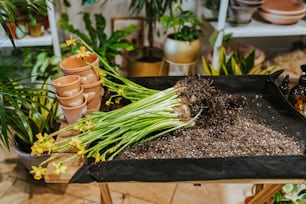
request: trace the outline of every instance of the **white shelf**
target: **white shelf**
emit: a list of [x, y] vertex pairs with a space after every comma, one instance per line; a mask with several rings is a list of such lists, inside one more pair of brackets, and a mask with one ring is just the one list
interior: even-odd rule
[[[28, 35], [27, 35], [23, 38], [14, 40], [16, 48], [17, 47], [22, 47], [41, 46], [48, 46], [53, 44], [53, 42], [51, 34], [49, 32], [45, 32], [44, 35], [43, 35], [39, 37], [32, 37]], [[11, 47], [13, 46], [11, 42], [7, 37], [6, 39], [2, 40], [0, 40], [0, 47]]]
[[[301, 20], [297, 23], [292, 25], [278, 25], [261, 22], [257, 20], [253, 19], [252, 20], [249, 24], [245, 25], [233, 26], [228, 23], [225, 24], [224, 31], [225, 34], [232, 33], [234, 38], [245, 37], [258, 37], [277, 36], [288, 36], [301, 35], [305, 35], [306, 33], [306, 22], [305, 20]], [[218, 22], [211, 22], [212, 26], [216, 29], [217, 23]]]
[[[55, 14], [53, 2], [46, 0], [46, 2], [48, 6], [48, 16], [50, 27], [50, 31], [52, 32], [45, 31], [43, 36], [39, 37], [32, 37], [28, 35], [27, 35], [23, 38], [22, 39], [14, 40], [16, 48], [17, 47], [23, 47], [44, 46], [53, 46], [54, 55], [61, 57], [61, 53], [59, 40], [57, 30], [57, 28]], [[3, 47], [13, 47], [12, 43], [11, 42], [7, 36], [3, 37], [4, 36], [0, 36], [0, 48]]]

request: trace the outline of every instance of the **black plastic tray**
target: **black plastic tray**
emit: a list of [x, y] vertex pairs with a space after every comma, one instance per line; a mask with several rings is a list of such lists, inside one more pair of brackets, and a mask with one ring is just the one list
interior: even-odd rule
[[[283, 156], [252, 156], [238, 157], [190, 159], [184, 158], [175, 159], [121, 160], [117, 160], [95, 163], [91, 160], [87, 161], [72, 178], [70, 182], [76, 182], [81, 183], [95, 181], [101, 182], [126, 181], [160, 182], [181, 181], [210, 180], [266, 178], [272, 179], [283, 178], [295, 178], [306, 179], [306, 154], [304, 151], [304, 155], [294, 156], [295, 155]], [[302, 139], [306, 145], [306, 119], [293, 108], [282, 94], [275, 83], [274, 83], [280, 73], [269, 76], [228, 76], [206, 77], [213, 80], [213, 85], [227, 93], [238, 94], [252, 96], [260, 96], [266, 105], [259, 107], [254, 105], [253, 112], [259, 117], [264, 117], [269, 125], [274, 129]], [[150, 88], [161, 89], [167, 88], [175, 84], [181, 77], [148, 77], [144, 78], [135, 78], [131, 80]]]

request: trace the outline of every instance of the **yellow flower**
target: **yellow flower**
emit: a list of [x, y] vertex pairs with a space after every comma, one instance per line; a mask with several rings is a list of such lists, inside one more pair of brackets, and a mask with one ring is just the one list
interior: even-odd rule
[[86, 121], [86, 126], [84, 128], [86, 131], [90, 129], [92, 129], [90, 128], [94, 125], [93, 124], [91, 120], [90, 121]]
[[102, 78], [101, 77], [100, 82], [101, 86], [104, 86], [105, 82], [106, 81]]
[[85, 148], [83, 147], [79, 147], [79, 152], [78, 150], [77, 155], [81, 156], [81, 158], [84, 158], [85, 152]]
[[40, 166], [36, 167], [37, 166], [32, 166], [32, 170], [29, 172], [32, 174], [34, 174], [34, 179], [38, 180], [42, 179], [43, 175], [47, 174], [46, 173], [46, 171], [47, 169]]
[[73, 40], [72, 35], [70, 35], [70, 39], [68, 40], [66, 40], [66, 44], [68, 47], [71, 46], [76, 46], [76, 42], [75, 44], [76, 39], [74, 39]]
[[56, 174], [65, 173], [67, 168], [68, 167], [64, 166], [62, 162], [57, 162], [59, 163], [55, 163], [51, 164], [55, 167], [54, 173]]
[[76, 124], [73, 128], [74, 130], [79, 131], [80, 127], [77, 125]]
[[115, 97], [115, 102], [116, 104], [120, 104], [120, 102], [122, 99], [122, 97], [117, 97], [116, 99]]
[[87, 56], [89, 56], [90, 52], [88, 51], [86, 51], [86, 47], [85, 46], [81, 46], [79, 50], [78, 49], [77, 54], [78, 52], [77, 57], [82, 57], [83, 58]]
[[70, 39], [68, 40], [66, 40], [66, 44], [68, 47], [71, 46], [76, 46], [76, 41], [75, 43], [76, 39], [74, 39], [73, 40], [72, 35], [70, 35]]
[[76, 137], [72, 137], [69, 143], [72, 147], [78, 147], [76, 148], [80, 147], [81, 141], [79, 138], [80, 137], [74, 136]]
[[49, 155], [51, 153], [54, 148], [54, 141], [50, 140], [49, 140], [45, 142], [43, 146], [44, 147], [44, 151], [48, 151]]
[[118, 89], [117, 94], [120, 96], [122, 96], [124, 92], [123, 89]]
[[101, 157], [99, 156], [101, 156], [99, 152], [97, 152], [94, 157], [95, 158], [95, 162], [97, 162], [101, 161]]
[[34, 155], [39, 156], [44, 152], [44, 148], [43, 145], [36, 143], [35, 142], [31, 148], [31, 155]]
[[99, 71], [99, 75], [101, 78], [107, 76], [106, 72], [101, 69]]
[[106, 106], [109, 106], [114, 103], [109, 100], [105, 102]]
[[37, 138], [39, 142], [43, 141], [44, 137], [43, 138], [42, 133], [38, 133], [37, 135], [36, 133], [36, 138]]

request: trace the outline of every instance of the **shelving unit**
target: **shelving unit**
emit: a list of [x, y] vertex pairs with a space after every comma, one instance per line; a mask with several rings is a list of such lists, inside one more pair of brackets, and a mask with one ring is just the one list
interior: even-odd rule
[[[56, 25], [55, 15], [54, 6], [51, 2], [47, 1], [48, 7], [49, 7], [48, 12], [48, 16], [50, 27], [50, 32], [46, 31], [45, 31], [43, 36], [39, 37], [32, 37], [28, 35], [21, 39], [14, 40], [16, 47], [21, 47], [42, 46], [53, 46], [54, 55], [61, 57], [61, 54], [59, 42], [58, 33]], [[0, 48], [7, 47], [11, 47], [13, 46], [11, 42], [7, 37], [6, 39], [4, 39], [0, 40]]]
[[[245, 37], [254, 37], [283, 36], [304, 35], [306, 34], [306, 23], [304, 20], [300, 20], [297, 24], [291, 25], [277, 25], [265, 23], [259, 21], [254, 19], [252, 19], [251, 23], [247, 24], [248, 25], [235, 26], [235, 27], [230, 25], [229, 23], [225, 23], [224, 32], [224, 34], [227, 34], [232, 33], [234, 38]], [[211, 22], [212, 25], [216, 30], [217, 26], [217, 22]]]
[[218, 62], [219, 48], [222, 44], [222, 39], [224, 34], [232, 33], [234, 38], [245, 37], [261, 37], [282, 36], [289, 36], [306, 35], [306, 23], [304, 20], [300, 20], [298, 23], [291, 25], [277, 25], [261, 22], [253, 18], [250, 24], [245, 25], [233, 26], [229, 24], [226, 20], [227, 13], [229, 2], [229, 0], [221, 0], [218, 18], [218, 22], [211, 22], [211, 24], [215, 29], [219, 31], [218, 37], [216, 42], [214, 46], [213, 67], [218, 67]]

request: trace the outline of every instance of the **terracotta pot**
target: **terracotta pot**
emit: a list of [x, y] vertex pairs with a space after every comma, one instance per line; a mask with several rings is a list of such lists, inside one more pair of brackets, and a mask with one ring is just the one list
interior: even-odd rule
[[[158, 48], [154, 48], [144, 47], [145, 48], [140, 48], [132, 51], [128, 53], [127, 66], [127, 73], [129, 77], [136, 77], [155, 76], [168, 76], [169, 68], [168, 64], [164, 63], [163, 58], [163, 52], [162, 50]], [[150, 53], [151, 51], [151, 54], [147, 54]]]
[[63, 71], [65, 75], [77, 75], [81, 76], [81, 83], [82, 85], [91, 83], [96, 82], [99, 80], [99, 58], [94, 54], [90, 54], [89, 56], [85, 57], [84, 61], [81, 57], [77, 57], [77, 55], [74, 55], [66, 58], [60, 63], [60, 67], [62, 71]]
[[81, 89], [81, 77], [78, 75], [67, 75], [58, 78], [53, 81], [53, 86], [54, 86], [56, 90], [58, 95], [62, 97], [66, 97], [74, 95], [80, 91]]
[[198, 61], [201, 54], [201, 43], [200, 39], [196, 39], [196, 40], [190, 42], [186, 41], [181, 41], [173, 39], [172, 35], [170, 35], [165, 39], [164, 46], [164, 56], [167, 61], [178, 64], [192, 64]]
[[25, 37], [26, 33], [26, 27], [24, 22], [16, 22], [16, 25], [11, 23], [7, 23], [7, 26], [14, 40], [15, 39], [21, 39]]
[[83, 94], [83, 90], [84, 90], [82, 86], [81, 89], [78, 93], [77, 93], [73, 95], [64, 97], [60, 96], [57, 93], [56, 96], [61, 105], [69, 107], [73, 107], [78, 106], [82, 104], [84, 100]]
[[87, 101], [87, 99], [84, 95], [83, 98], [83, 103], [78, 106], [71, 107], [67, 106], [64, 106], [60, 104], [59, 105], [61, 108], [64, 114], [66, 121], [67, 119], [68, 124], [72, 124], [76, 122], [79, 119], [84, 116], [87, 112], [87, 105], [86, 107]]
[[84, 94], [87, 98], [87, 112], [90, 112], [99, 111], [100, 109], [102, 97], [104, 94], [104, 90], [101, 85], [100, 81], [97, 82], [85, 85], [81, 85], [84, 90]]
[[28, 28], [30, 36], [35, 37], [39, 37], [43, 35], [42, 27], [42, 23], [38, 23], [40, 22], [36, 23], [36, 25], [28, 25]]

